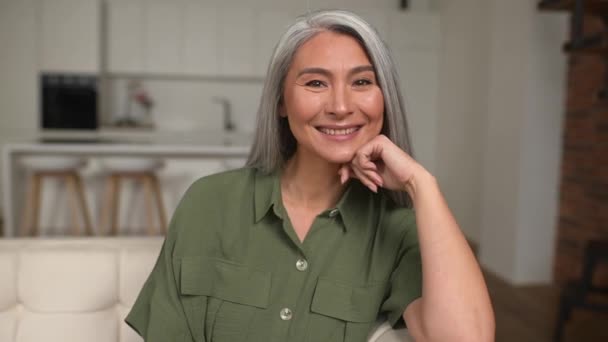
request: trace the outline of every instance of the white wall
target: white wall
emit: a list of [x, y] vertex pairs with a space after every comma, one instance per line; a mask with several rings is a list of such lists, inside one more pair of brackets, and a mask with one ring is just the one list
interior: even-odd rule
[[[563, 121], [565, 116], [567, 61], [560, 51], [567, 34], [567, 18], [561, 15], [543, 14], [535, 13], [532, 19], [531, 38], [529, 42], [530, 59], [527, 72], [529, 79], [525, 106], [529, 114], [524, 118], [522, 156], [519, 208], [521, 214], [517, 236], [518, 251], [515, 266], [515, 282], [551, 282], [553, 269], [547, 266], [553, 264], [558, 220], [560, 165], [561, 167]], [[563, 58], [555, 58], [559, 54]]]
[[440, 5], [442, 42], [441, 51], [439, 94], [439, 117], [437, 125], [436, 162], [436, 176], [451, 208], [465, 235], [471, 240], [478, 243], [480, 239], [480, 181], [482, 173], [481, 162], [486, 112], [488, 50], [487, 15], [487, 0], [461, 0], [459, 1], [443, 1]]
[[[228, 99], [232, 106], [232, 114], [237, 130], [241, 131], [250, 132], [254, 131], [255, 117], [263, 84], [259, 82], [246, 82], [240, 83], [232, 82], [192, 81], [150, 79], [143, 82], [150, 96], [154, 99], [155, 105], [151, 112], [152, 118], [158, 130], [177, 131], [217, 131], [222, 129], [223, 121], [223, 110], [221, 105], [214, 101], [214, 97], [220, 97]], [[116, 118], [123, 115], [126, 110], [126, 79], [120, 78], [110, 82], [110, 104], [107, 110]], [[143, 117], [138, 111], [132, 110], [136, 116]]]
[[[525, 94], [527, 47], [526, 37], [530, 21], [524, 19], [531, 17], [524, 6], [514, 6], [514, 2], [492, 1], [489, 9], [490, 23], [488, 28], [490, 43], [488, 102], [485, 136], [482, 142], [484, 146], [481, 206], [481, 228], [480, 255], [484, 265], [506, 278], [512, 278], [514, 274], [516, 243], [516, 234], [518, 226], [518, 207], [520, 176], [519, 172], [522, 141], [521, 136], [523, 116], [527, 115], [523, 101]], [[513, 18], [519, 18], [519, 25], [513, 25]]]
[[440, 73], [440, 96], [436, 159], [438, 165], [436, 174], [448, 201], [462, 229], [469, 239], [479, 243], [481, 262], [485, 268], [513, 283], [551, 283], [557, 211], [559, 166], [561, 155], [561, 127], [564, 108], [566, 60], [560, 48], [567, 38], [567, 14], [539, 13], [533, 1], [470, 0], [444, 1], [436, 3], [441, 15], [442, 31], [442, 59]]
[[[483, 265], [513, 283], [551, 283], [558, 196], [558, 182], [561, 151], [561, 128], [564, 111], [566, 56], [562, 54], [561, 47], [567, 38], [567, 18], [565, 14], [542, 14], [537, 11], [534, 3], [523, 0], [505, 2], [493, 0], [490, 9], [490, 49], [488, 110], [484, 142], [482, 195], [480, 257]], [[518, 25], [513, 25], [513, 18], [517, 18]]]

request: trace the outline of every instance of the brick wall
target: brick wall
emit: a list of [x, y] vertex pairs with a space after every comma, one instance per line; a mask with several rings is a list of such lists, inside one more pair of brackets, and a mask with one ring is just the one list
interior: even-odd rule
[[[602, 88], [608, 63], [608, 56], [588, 55], [573, 52], [569, 57], [566, 113], [564, 125], [564, 134], [560, 194], [560, 213], [557, 236], [555, 268], [555, 279], [558, 284], [581, 275], [584, 244], [590, 239], [603, 238], [608, 240], [608, 100], [601, 100], [598, 96], [598, 91]], [[585, 17], [585, 32], [602, 30], [602, 24], [596, 17]], [[603, 267], [595, 282], [608, 285], [608, 267]]]

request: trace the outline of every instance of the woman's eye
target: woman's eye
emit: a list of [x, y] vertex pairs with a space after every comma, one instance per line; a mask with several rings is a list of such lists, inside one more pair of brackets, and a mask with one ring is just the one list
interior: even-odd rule
[[370, 80], [366, 79], [358, 79], [360, 80], [356, 80], [354, 83], [355, 86], [363, 86], [370, 85], [373, 83]]
[[312, 80], [308, 82], [307, 81], [306, 86], [313, 87], [322, 87], [324, 85], [323, 82], [322, 82], [318, 80]]

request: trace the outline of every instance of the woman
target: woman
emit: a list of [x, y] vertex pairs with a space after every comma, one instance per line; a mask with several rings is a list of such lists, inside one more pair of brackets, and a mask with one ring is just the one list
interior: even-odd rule
[[477, 263], [444, 200], [433, 176], [410, 157], [405, 117], [393, 65], [387, 50], [373, 29], [359, 17], [345, 11], [321, 11], [301, 18], [289, 28], [277, 46], [270, 64], [258, 114], [256, 137], [246, 168], [201, 178], [190, 187], [176, 210], [159, 259], [126, 320], [147, 341], [196, 341], [219, 342], [258, 341], [365, 341], [377, 317], [384, 317], [394, 326], [406, 324], [415, 341], [492, 341], [494, 332], [493, 313], [485, 284]]

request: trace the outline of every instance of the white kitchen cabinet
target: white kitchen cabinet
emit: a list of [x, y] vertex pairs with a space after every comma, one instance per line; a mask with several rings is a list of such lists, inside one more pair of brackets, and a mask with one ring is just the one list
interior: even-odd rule
[[391, 12], [386, 10], [374, 9], [359, 9], [354, 11], [355, 13], [363, 18], [374, 27], [381, 37], [382, 39], [387, 40], [389, 35], [389, 16]]
[[183, 41], [183, 58], [181, 62], [181, 72], [192, 75], [217, 75], [219, 67], [218, 48], [219, 47], [218, 36], [219, 27], [218, 20], [218, 9], [207, 5], [198, 1], [186, 1], [183, 6], [184, 14], [183, 20], [184, 24]]
[[[0, 147], [2, 151], [4, 144], [11, 142], [14, 138], [33, 133], [37, 127], [38, 119], [37, 112], [38, 108], [37, 89], [37, 61], [36, 54], [37, 48], [36, 23], [36, 0], [0, 0], [0, 90]], [[6, 185], [0, 185], [0, 193], [6, 191]], [[0, 170], [0, 177], [4, 177], [4, 170]], [[4, 202], [0, 200], [0, 208], [4, 208]]]
[[146, 1], [138, 0], [108, 0], [108, 25], [107, 26], [108, 68], [111, 73], [134, 73], [207, 76], [263, 77], [274, 46], [295, 15], [286, 10], [276, 10], [212, 6], [208, 3], [192, 0], [169, 1], [157, 0]]
[[127, 72], [140, 73], [144, 71], [144, 54], [145, 42], [144, 38], [145, 20], [144, 2], [141, 0], [113, 0], [107, 2], [107, 30], [106, 34], [107, 44], [107, 59], [109, 72]]
[[396, 50], [411, 49], [422, 51], [438, 50], [440, 47], [440, 20], [439, 15], [431, 13], [424, 14], [418, 13], [413, 14], [408, 12], [394, 12], [388, 14], [388, 43], [391, 48]]
[[219, 27], [218, 9], [195, 0], [173, 1], [110, 0], [108, 6], [108, 28], [107, 32], [108, 48], [108, 70], [113, 73], [135, 73], [181, 75], [221, 75], [219, 68]]
[[182, 43], [183, 39], [182, 35], [183, 31], [182, 22], [182, 1], [146, 1], [144, 32], [144, 49], [145, 71], [155, 73], [179, 73], [181, 69]]
[[220, 64], [219, 71], [221, 75], [230, 76], [251, 76], [255, 75], [253, 58], [256, 44], [254, 31], [253, 29], [255, 22], [254, 10], [250, 8], [220, 8], [219, 43], [220, 41], [219, 52]]
[[286, 30], [288, 26], [295, 18], [296, 14], [286, 10], [258, 10], [255, 14], [255, 24], [254, 28], [255, 36], [255, 40], [253, 60], [253, 73], [257, 76], [265, 76], [274, 48], [282, 35]]
[[101, 5], [100, 0], [39, 0], [37, 4], [40, 19], [39, 30], [39, 69], [48, 72], [74, 72], [97, 73], [100, 69], [100, 60], [99, 56], [100, 48], [100, 21]]

